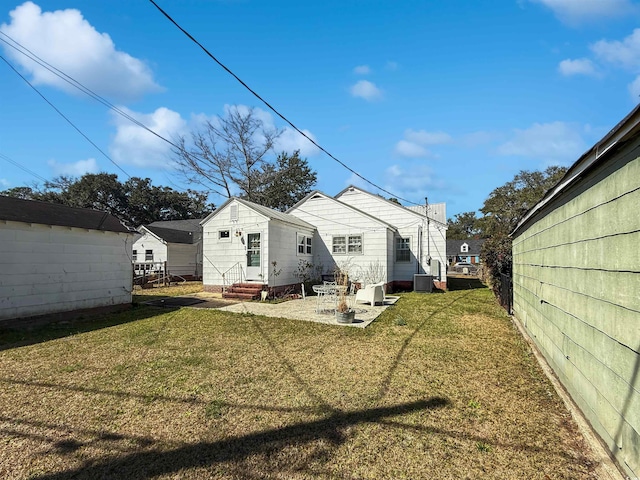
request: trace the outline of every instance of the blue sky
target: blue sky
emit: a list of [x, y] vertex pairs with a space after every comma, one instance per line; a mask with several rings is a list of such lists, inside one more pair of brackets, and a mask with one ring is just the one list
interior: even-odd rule
[[[490, 191], [512, 179], [516, 172], [572, 163], [629, 112], [640, 99], [640, 2], [629, 0], [546, 0], [358, 1], [158, 0], [159, 5], [259, 94], [335, 156], [375, 184], [411, 202], [447, 202], [447, 215], [480, 209]], [[277, 147], [291, 151], [298, 148], [318, 173], [317, 188], [332, 196], [351, 183], [375, 192], [374, 188], [355, 177], [290, 129], [183, 35], [147, 1], [42, 0], [35, 2], [3, 2], [0, 18], [1, 54], [128, 175], [150, 177], [156, 185], [188, 188], [172, 167], [169, 146], [95, 101], [73, 89], [4, 43], [14, 40], [169, 139], [185, 134], [234, 105], [256, 107], [263, 121], [285, 130]], [[128, 177], [66, 122], [6, 64], [0, 60], [0, 189], [34, 184], [61, 174], [117, 173], [123, 182]], [[210, 199], [219, 205], [224, 200], [214, 196]], [[16, 162], [36, 174], [26, 173]]]

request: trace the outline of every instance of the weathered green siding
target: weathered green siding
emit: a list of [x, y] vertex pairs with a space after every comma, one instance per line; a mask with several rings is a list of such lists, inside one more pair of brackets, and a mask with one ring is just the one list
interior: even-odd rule
[[640, 476], [640, 145], [637, 137], [621, 151], [604, 161], [546, 206], [517, 231], [513, 241], [514, 311], [571, 395], [631, 478]]

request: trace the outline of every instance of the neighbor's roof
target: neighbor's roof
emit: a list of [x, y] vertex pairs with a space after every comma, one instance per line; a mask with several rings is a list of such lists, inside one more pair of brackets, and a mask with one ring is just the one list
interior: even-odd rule
[[188, 231], [159, 227], [151, 224], [140, 228], [148, 230], [161, 239], [167, 242], [172, 243], [192, 244], [193, 243], [200, 238], [200, 235], [194, 235], [192, 231]]
[[174, 220], [164, 221], [157, 221], [150, 223], [145, 226], [153, 226], [162, 228], [167, 229], [178, 230], [190, 232], [197, 232], [201, 230], [200, 222], [204, 219], [202, 218], [197, 219]]
[[[485, 241], [485, 239], [471, 239], [459, 240], [447, 239], [446, 242], [447, 255], [461, 254], [460, 253], [469, 255], [480, 254], [481, 249], [482, 245]], [[469, 252], [461, 252], [461, 246], [466, 243], [469, 248]]]
[[519, 230], [535, 215], [550, 202], [579, 180], [583, 175], [598, 165], [611, 159], [613, 154], [629, 140], [640, 135], [640, 105], [638, 105], [596, 144], [579, 158], [575, 163], [571, 165], [566, 173], [555, 186], [548, 190], [540, 201], [527, 212], [510, 235], [514, 235]]
[[0, 196], [0, 220], [47, 225], [73, 227], [101, 231], [109, 231], [121, 233], [135, 233], [126, 227], [115, 217], [105, 212], [84, 208], [71, 207], [63, 205], [39, 201], [21, 199], [12, 197]]
[[208, 216], [200, 223], [203, 224], [215, 216], [225, 208], [229, 204], [233, 201], [235, 201], [255, 211], [261, 215], [269, 219], [281, 221], [282, 222], [312, 230], [317, 228], [307, 222], [287, 213], [280, 212], [264, 206], [242, 199], [235, 197], [230, 197], [227, 201]]

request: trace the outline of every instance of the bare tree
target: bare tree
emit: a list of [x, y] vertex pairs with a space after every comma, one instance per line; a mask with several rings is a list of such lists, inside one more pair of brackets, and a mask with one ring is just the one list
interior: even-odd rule
[[230, 198], [237, 187], [241, 196], [251, 201], [259, 200], [256, 196], [258, 188], [256, 184], [261, 175], [256, 175], [268, 162], [267, 157], [273, 150], [274, 144], [282, 131], [268, 127], [256, 114], [253, 108], [246, 110], [233, 106], [227, 110], [226, 115], [220, 116], [214, 121], [208, 121], [200, 131], [192, 132], [190, 143], [182, 136], [177, 143], [178, 147], [173, 151], [175, 161], [179, 170], [188, 182], [199, 184], [220, 195]]

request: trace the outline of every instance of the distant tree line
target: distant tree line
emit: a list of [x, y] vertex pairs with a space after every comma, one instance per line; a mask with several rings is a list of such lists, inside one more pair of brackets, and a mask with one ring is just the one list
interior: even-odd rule
[[555, 185], [564, 175], [567, 171], [566, 167], [552, 166], [542, 171], [521, 171], [515, 175], [514, 179], [495, 189], [491, 192], [480, 210], [483, 216], [477, 217], [475, 212], [465, 212], [448, 219], [447, 239], [486, 239], [481, 250], [481, 259], [490, 279], [494, 292], [499, 291], [501, 274], [512, 275], [512, 244], [509, 235], [528, 211], [544, 196], [545, 192]]
[[96, 174], [86, 174], [79, 178], [64, 176], [58, 177], [40, 187], [17, 187], [2, 191], [2, 195], [61, 204], [74, 207], [90, 208], [107, 212], [115, 216], [129, 226], [133, 227], [161, 220], [178, 220], [204, 217], [215, 209], [214, 205], [207, 202], [208, 194], [191, 190], [180, 192], [168, 187], [153, 186], [149, 178], [132, 177], [123, 183], [119, 181], [116, 174], [100, 173]]

